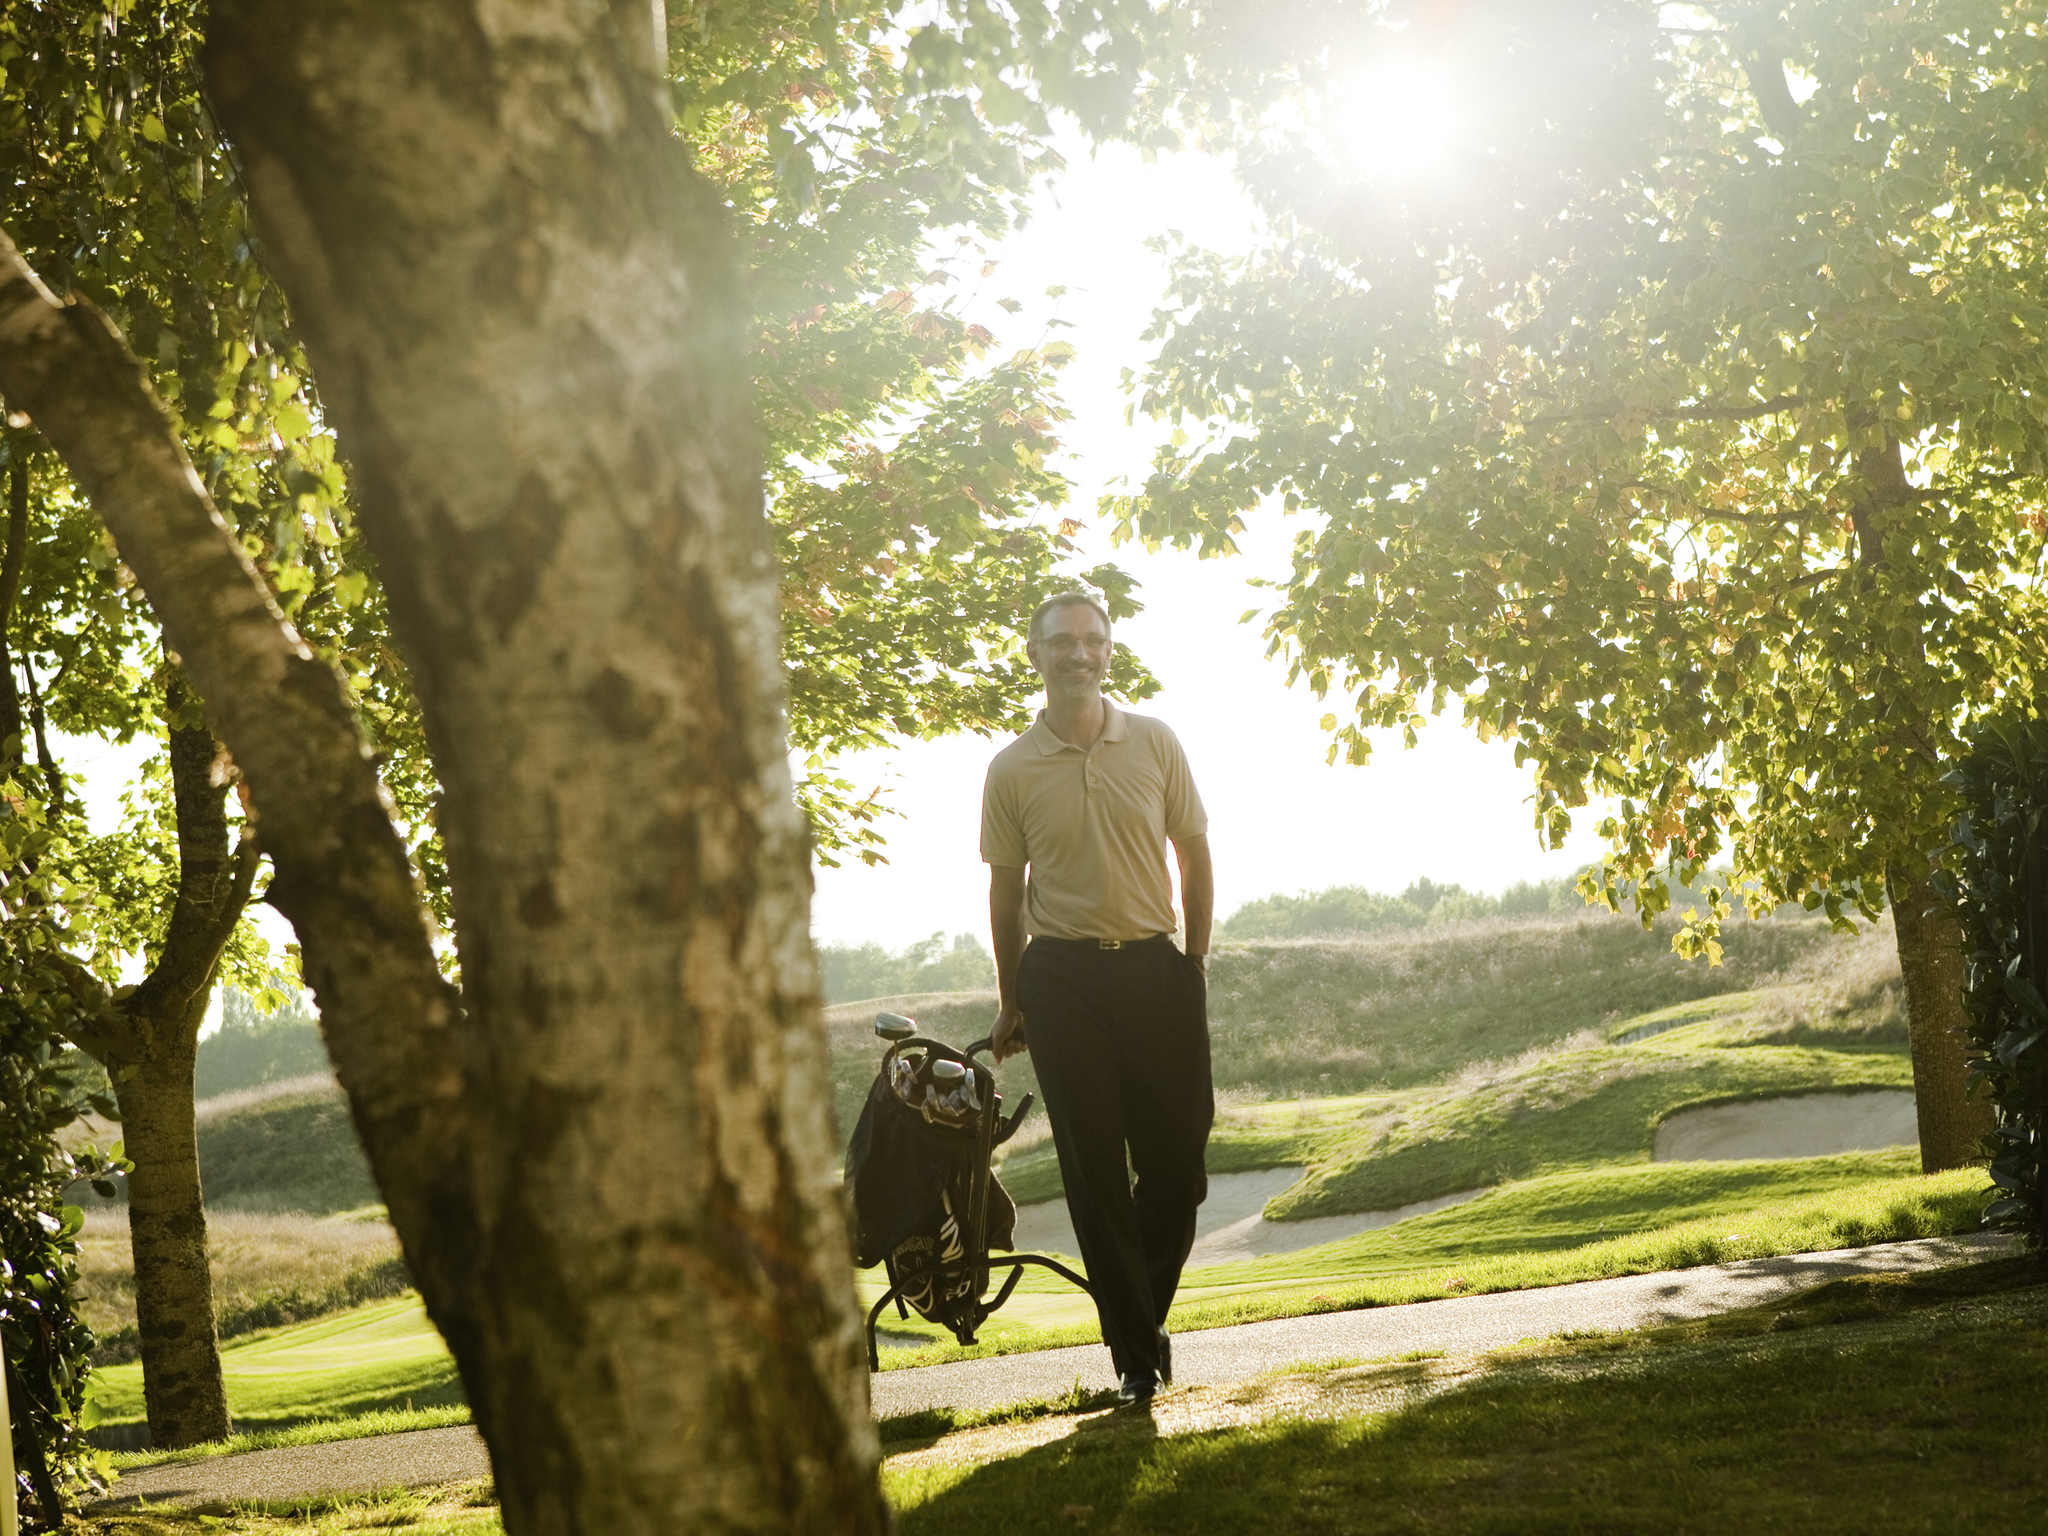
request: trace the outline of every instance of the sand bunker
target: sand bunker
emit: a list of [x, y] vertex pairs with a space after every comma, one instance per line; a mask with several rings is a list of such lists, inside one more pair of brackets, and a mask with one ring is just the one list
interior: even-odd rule
[[[1303, 1170], [1291, 1166], [1246, 1173], [1210, 1175], [1207, 1198], [1198, 1213], [1196, 1242], [1189, 1260], [1190, 1266], [1216, 1264], [1297, 1251], [1470, 1200], [1483, 1191], [1462, 1192], [1389, 1210], [1278, 1222], [1267, 1221], [1261, 1213], [1267, 1201], [1292, 1185]], [[1020, 1207], [1015, 1236], [1015, 1250], [1072, 1254], [1078, 1249], [1063, 1199]]]
[[1659, 1161], [1808, 1157], [1918, 1143], [1914, 1094], [1904, 1089], [1845, 1093], [1817, 1093], [1703, 1107], [1672, 1114], [1656, 1129], [1653, 1156]]

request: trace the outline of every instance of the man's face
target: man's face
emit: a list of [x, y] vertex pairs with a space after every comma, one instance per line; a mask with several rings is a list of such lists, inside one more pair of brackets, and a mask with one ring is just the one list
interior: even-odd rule
[[1054, 609], [1042, 619], [1038, 638], [1027, 645], [1027, 655], [1050, 691], [1073, 692], [1098, 691], [1106, 675], [1111, 647], [1109, 631], [1101, 616], [1087, 604], [1073, 603]]

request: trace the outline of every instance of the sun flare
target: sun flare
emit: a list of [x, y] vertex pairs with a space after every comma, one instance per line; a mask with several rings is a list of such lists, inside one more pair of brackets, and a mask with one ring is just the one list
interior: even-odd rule
[[1428, 173], [1445, 163], [1457, 129], [1457, 106], [1450, 79], [1442, 69], [1421, 58], [1385, 58], [1332, 85], [1325, 99], [1324, 124], [1329, 156], [1367, 179], [1407, 180]]

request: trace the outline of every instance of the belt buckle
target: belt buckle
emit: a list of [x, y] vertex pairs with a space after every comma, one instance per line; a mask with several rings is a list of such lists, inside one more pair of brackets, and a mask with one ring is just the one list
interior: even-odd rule
[[1103, 938], [1096, 941], [1099, 949], [1104, 950], [1117, 950], [1123, 947], [1125, 940]]

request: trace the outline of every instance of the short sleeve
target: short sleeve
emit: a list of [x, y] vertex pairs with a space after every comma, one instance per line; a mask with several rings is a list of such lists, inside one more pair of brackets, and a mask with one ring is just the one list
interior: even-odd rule
[[1194, 782], [1184, 750], [1171, 729], [1161, 726], [1158, 735], [1158, 749], [1162, 757], [1164, 829], [1168, 838], [1176, 842], [1205, 834], [1207, 829], [1206, 812]]
[[1022, 868], [1029, 862], [1021, 819], [1018, 813], [1013, 784], [999, 775], [1000, 762], [990, 766], [985, 782], [982, 809], [980, 850], [983, 861], [993, 866]]

